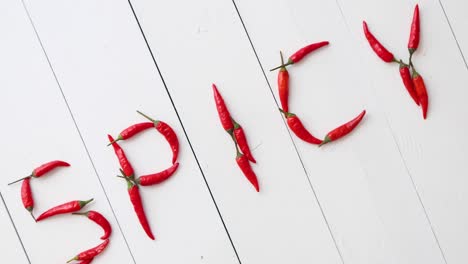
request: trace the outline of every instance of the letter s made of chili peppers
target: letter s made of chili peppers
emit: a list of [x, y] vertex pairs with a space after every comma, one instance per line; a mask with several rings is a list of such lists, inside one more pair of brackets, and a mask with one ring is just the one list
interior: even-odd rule
[[91, 260], [95, 257], [103, 252], [107, 247], [110, 241], [111, 240], [107, 239], [106, 240], [97, 246], [93, 248], [87, 250], [80, 253], [71, 259], [66, 262], [68, 263], [75, 260], [83, 260], [83, 261], [87, 260]]
[[425, 119], [427, 118], [428, 104], [428, 96], [425, 84], [423, 79], [419, 73], [413, 68], [413, 81], [416, 92], [418, 96], [419, 101], [421, 105], [423, 113], [423, 118]]
[[111, 135], [108, 135], [109, 143], [110, 141], [112, 145], [115, 153], [118, 159], [120, 165], [124, 173], [124, 176], [132, 178], [134, 177], [134, 170], [132, 166], [126, 156], [124, 151], [114, 139]]
[[363, 118], [365, 116], [366, 112], [364, 109], [359, 115], [350, 121], [336, 128], [327, 134], [325, 138], [321, 144], [318, 146], [321, 146], [330, 142], [341, 138], [348, 134], [356, 128]]
[[155, 240], [155, 238], [152, 232], [145, 213], [140, 194], [138, 185], [135, 184], [128, 179], [125, 180], [127, 180], [128, 188], [128, 193], [135, 212], [141, 225], [146, 233], [150, 239]]
[[374, 36], [369, 30], [366, 22], [364, 20], [363, 23], [363, 27], [366, 39], [367, 39], [371, 47], [378, 56], [385, 62], [389, 63], [394, 61], [394, 55], [385, 48]]
[[27, 178], [23, 180], [21, 188], [21, 196], [23, 204], [26, 210], [29, 211], [29, 212], [35, 221], [35, 219], [33, 214], [34, 202], [34, 201], [30, 185], [30, 178]]
[[215, 84], [212, 84], [215, 102], [219, 117], [224, 130], [231, 134], [233, 129], [234, 125], [232, 121], [231, 116], [225, 104], [224, 100], [218, 90]]
[[179, 163], [177, 162], [174, 164], [169, 168], [160, 172], [152, 174], [141, 176], [136, 180], [137, 184], [141, 185], [142, 186], [149, 186], [153, 185], [158, 184], [166, 180], [174, 174], [177, 169], [179, 165]]
[[37, 218], [37, 222], [41, 221], [50, 217], [61, 214], [71, 213], [76, 212], [80, 210], [86, 205], [92, 201], [94, 200], [92, 199], [85, 201], [80, 201], [78, 200], [65, 203], [54, 207], [48, 210], [43, 213]]
[[289, 127], [297, 137], [298, 137], [302, 140], [311, 144], [319, 145], [323, 141], [315, 137], [305, 128], [300, 119], [296, 115], [292, 113], [284, 112], [280, 109], [285, 115], [287, 119], [287, 123]]
[[101, 214], [99, 212], [93, 211], [92, 210], [87, 212], [81, 213], [72, 213], [75, 215], [81, 215], [85, 216], [89, 219], [97, 224], [103, 229], [104, 233], [104, 235], [99, 239], [105, 240], [109, 238], [112, 232], [112, 229], [110, 224], [106, 218]]
[[240, 153], [238, 153], [236, 159], [236, 161], [239, 167], [243, 173], [256, 190], [258, 193], [260, 190], [258, 180], [256, 175], [252, 169], [250, 165], [249, 161], [246, 156]]

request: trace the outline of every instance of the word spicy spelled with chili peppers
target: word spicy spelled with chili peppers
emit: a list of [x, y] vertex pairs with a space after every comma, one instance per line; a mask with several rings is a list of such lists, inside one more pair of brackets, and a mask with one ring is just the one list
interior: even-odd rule
[[365, 36], [374, 52], [385, 62], [390, 63], [394, 62], [399, 64], [399, 72], [403, 83], [407, 91], [416, 104], [422, 108], [423, 118], [427, 119], [428, 103], [428, 97], [426, 87], [420, 73], [416, 71], [415, 67], [412, 60], [413, 56], [419, 45], [420, 39], [420, 26], [419, 7], [417, 4], [414, 9], [413, 18], [411, 26], [409, 39], [408, 42], [409, 60], [407, 64], [401, 60], [396, 59], [393, 54], [384, 47], [369, 30], [366, 22], [363, 20], [363, 28]]
[[30, 183], [31, 178], [38, 178], [59, 167], [66, 167], [71, 166], [67, 162], [56, 160], [44, 164], [34, 169], [30, 175], [14, 182], [10, 183], [9, 185], [22, 180], [23, 182], [21, 188], [21, 198], [24, 206], [30, 213], [36, 222], [42, 221], [54, 216], [72, 213], [78, 215], [85, 215], [90, 219], [102, 227], [104, 231], [104, 235], [100, 238], [106, 241], [103, 243], [96, 247], [83, 252], [67, 262], [78, 260], [82, 263], [91, 263], [96, 256], [98, 255], [107, 247], [112, 230], [110, 223], [103, 215], [95, 211], [90, 211], [82, 213], [78, 211], [94, 200], [92, 199], [85, 201], [76, 200], [64, 203], [53, 207], [45, 211], [36, 220], [32, 212], [34, 205], [34, 200], [32, 194]]
[[222, 125], [224, 129], [231, 137], [235, 145], [236, 149], [236, 161], [239, 167], [245, 176], [259, 193], [260, 189], [257, 177], [252, 168], [249, 162], [256, 163], [256, 161], [253, 156], [249, 147], [245, 133], [241, 125], [232, 118], [230, 113], [224, 101], [215, 84], [212, 84], [215, 102], [218, 114]]
[[[133, 206], [138, 219], [144, 231], [150, 239], [155, 240], [154, 236], [149, 223], [143, 206], [143, 202], [141, 198], [139, 186], [152, 186], [164, 182], [174, 174], [180, 165], [177, 161], [179, 150], [179, 142], [175, 131], [166, 123], [160, 120], [154, 119], [139, 111], [136, 112], [149, 120], [149, 122], [134, 124], [120, 132], [116, 140], [110, 135], [108, 135], [109, 145], [112, 145], [119, 162], [121, 175], [117, 176], [125, 179], [127, 183], [127, 189], [130, 200]], [[130, 139], [138, 134], [154, 127], [160, 134], [164, 136], [170, 147], [172, 152], [172, 166], [162, 171], [156, 173], [144, 175], [137, 177], [135, 176], [135, 172], [125, 153], [118, 143], [118, 141]]]
[[278, 75], [278, 91], [282, 108], [279, 109], [284, 115], [287, 121], [287, 125], [296, 136], [302, 140], [308, 143], [320, 146], [343, 137], [351, 132], [361, 121], [365, 114], [365, 110], [356, 118], [337, 128], [328, 133], [323, 140], [317, 138], [310, 133], [305, 127], [302, 122], [296, 114], [289, 112], [289, 74], [286, 68], [286, 66], [293, 64], [303, 59], [305, 56], [318, 49], [329, 44], [328, 40], [308, 45], [296, 52], [291, 56], [285, 65], [282, 53], [280, 51], [281, 62], [281, 66], [274, 68], [273, 70], [280, 68]]

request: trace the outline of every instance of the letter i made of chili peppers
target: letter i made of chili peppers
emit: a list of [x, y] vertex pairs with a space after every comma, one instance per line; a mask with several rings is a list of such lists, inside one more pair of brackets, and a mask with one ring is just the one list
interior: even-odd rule
[[81, 201], [77, 200], [65, 203], [54, 207], [48, 210], [43, 213], [37, 218], [37, 222], [41, 221], [50, 217], [61, 214], [71, 213], [76, 212], [80, 210], [89, 203], [93, 201], [95, 199], [89, 199], [91, 200]]
[[154, 123], [152, 122], [142, 122], [144, 123], [140, 123], [132, 125], [129, 127], [125, 129], [118, 135], [117, 139], [112, 142], [109, 143], [108, 146], [112, 144], [113, 142], [117, 142], [117, 141], [130, 139], [132, 137], [143, 131], [154, 127]]
[[399, 72], [404, 85], [408, 92], [411, 97], [418, 106], [419, 106], [419, 101], [418, 96], [415, 89], [410, 71], [410, 66], [405, 64], [400, 60]]
[[153, 122], [153, 124], [157, 131], [164, 136], [164, 137], [169, 144], [173, 154], [172, 161], [173, 164], [175, 164], [178, 157], [179, 149], [179, 142], [176, 134], [172, 128], [166, 123], [160, 120], [156, 120], [152, 118], [137, 110], [137, 114], [138, 113], [147, 119]]
[[232, 134], [234, 127], [231, 116], [222, 97], [217, 88], [215, 84], [212, 84], [212, 87], [214, 95], [215, 102], [218, 114], [222, 125], [225, 131], [229, 133], [230, 134]]
[[410, 35], [408, 43], [408, 49], [410, 56], [409, 60], [409, 64], [412, 65], [412, 56], [413, 54], [417, 49], [419, 45], [420, 39], [420, 24], [419, 11], [419, 7], [417, 4], [414, 9], [413, 19], [412, 22], [410, 31]]
[[422, 77], [413, 67], [413, 74], [412, 78], [414, 85], [416, 93], [417, 93], [418, 99], [422, 108], [423, 116], [424, 120], [425, 119], [427, 118], [428, 104], [428, 96], [426, 88], [424, 81]]
[[310, 44], [300, 49], [290, 56], [286, 64], [283, 64], [283, 63], [279, 66], [272, 69], [269, 71], [272, 71], [297, 63], [303, 59], [306, 56], [316, 50], [320, 48], [328, 45], [330, 43], [327, 41], [323, 41], [316, 43]]
[[339, 139], [345, 136], [355, 129], [359, 123], [360, 123], [364, 116], [365, 116], [366, 112], [364, 109], [359, 115], [350, 121], [340, 126], [333, 130], [328, 133], [323, 141], [319, 146], [321, 146], [328, 143]]
[[134, 177], [134, 172], [133, 168], [131, 164], [127, 158], [124, 151], [114, 139], [111, 135], [108, 135], [108, 139], [109, 141], [112, 145], [115, 153], [118, 159], [120, 166], [125, 174], [122, 176], [128, 177], [133, 179]]
[[256, 161], [253, 156], [249, 147], [246, 136], [243, 129], [240, 124], [238, 124], [233, 118], [234, 128], [233, 132], [235, 140], [241, 151], [246, 157], [250, 162], [256, 163]]
[[133, 182], [126, 178], [125, 178], [127, 182], [127, 187], [129, 196], [135, 212], [142, 227], [147, 235], [150, 239], [155, 240], [155, 238], [152, 232], [145, 213], [138, 185], [134, 184]]
[[87, 212], [81, 213], [80, 212], [72, 213], [74, 215], [80, 215], [85, 216], [89, 219], [97, 224], [103, 229], [104, 233], [104, 235], [99, 239], [105, 240], [109, 238], [112, 232], [112, 230], [111, 226], [109, 222], [103, 215], [98, 212], [92, 210]]
[[[107, 247], [110, 241], [111, 240], [107, 239], [106, 240], [97, 246], [93, 248], [87, 250], [80, 253], [71, 259], [66, 262], [68, 263], [72, 261], [83, 261], [80, 263], [90, 263], [93, 259], [104, 251]], [[88, 261], [90, 262], [85, 262]]]
[[292, 130], [294, 134], [302, 140], [306, 142], [311, 144], [318, 145], [322, 143], [322, 140], [319, 139], [313, 136], [304, 126], [300, 119], [295, 114], [287, 112], [284, 112], [281, 108], [280, 110], [285, 116], [287, 120], [288, 127]]
[[[284, 111], [287, 112], [289, 111], [288, 101], [289, 95], [289, 75], [288, 71], [284, 65], [279, 71], [277, 81], [278, 85], [278, 89], [280, 100], [281, 106]], [[281, 63], [283, 66], [284, 62], [282, 52], [280, 51]]]
[[13, 184], [20, 181], [24, 180], [24, 179], [33, 177], [34, 178], [38, 178], [59, 167], [66, 167], [70, 166], [70, 164], [66, 162], [58, 160], [55, 160], [41, 165], [33, 170], [31, 174], [27, 176], [15, 181], [8, 184], [9, 185]]
[[393, 62], [395, 62], [394, 55], [385, 48], [375, 37], [369, 30], [366, 22], [364, 20], [363, 22], [363, 28], [365, 36], [367, 40], [371, 47], [374, 51], [383, 61], [388, 63]]
[[30, 178], [27, 178], [23, 180], [21, 188], [21, 196], [23, 204], [26, 210], [29, 211], [30, 214], [35, 221], [37, 221], [36, 220], [33, 214], [34, 202], [30, 184]]

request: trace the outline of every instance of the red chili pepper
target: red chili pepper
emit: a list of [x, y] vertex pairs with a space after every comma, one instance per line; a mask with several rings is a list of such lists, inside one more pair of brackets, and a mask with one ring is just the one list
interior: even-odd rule
[[143, 113], [139, 111], [137, 111], [139, 114], [151, 121], [152, 121], [155, 127], [158, 131], [159, 133], [163, 135], [170, 146], [173, 154], [172, 163], [174, 164], [176, 161], [178, 157], [179, 147], [179, 142], [176, 134], [172, 128], [166, 123], [162, 121], [151, 118]]
[[[277, 78], [279, 94], [282, 109], [286, 112], [290, 111], [289, 110], [288, 104], [289, 90], [289, 74], [285, 66], [283, 66], [278, 73], [278, 80]], [[281, 58], [281, 62], [282, 66], [284, 64], [284, 60], [281, 51], [280, 54]]]
[[423, 113], [423, 117], [425, 120], [427, 116], [428, 104], [428, 96], [424, 81], [420, 74], [413, 69], [413, 81], [416, 92], [418, 96], [419, 101], [421, 105]]
[[351, 132], [361, 121], [366, 113], [364, 109], [359, 115], [350, 121], [340, 126], [328, 133], [323, 141], [319, 146], [321, 146], [332, 141], [334, 141], [343, 137]]
[[122, 148], [115, 141], [111, 135], [108, 135], [109, 143], [110, 141], [112, 145], [115, 153], [118, 158], [119, 163], [124, 172], [124, 176], [132, 178], [134, 177], [134, 171], [132, 166], [126, 156]]
[[322, 143], [322, 140], [319, 139], [313, 136], [304, 126], [299, 118], [295, 114], [287, 112], [285, 112], [281, 109], [279, 110], [284, 114], [287, 119], [287, 123], [289, 127], [294, 133], [297, 136], [304, 141], [313, 144], [318, 145]]
[[105, 250], [111, 240], [107, 239], [106, 240], [97, 246], [93, 248], [87, 250], [80, 253], [71, 259], [66, 262], [68, 263], [75, 260], [91, 260], [95, 257], [100, 254]]
[[104, 231], [104, 235], [99, 239], [105, 240], [109, 238], [112, 232], [112, 229], [110, 224], [106, 218], [101, 214], [99, 212], [93, 211], [92, 210], [87, 212], [81, 213], [72, 213], [75, 215], [81, 215], [85, 216], [100, 226]]
[[8, 185], [21, 181], [27, 178], [33, 177], [38, 178], [44, 175], [54, 169], [58, 167], [66, 167], [70, 166], [70, 164], [66, 162], [58, 160], [56, 160], [41, 165], [35, 169], [34, 169], [30, 175], [10, 183]]
[[[154, 124], [151, 122], [143, 122], [145, 123], [141, 123], [135, 124], [125, 129], [119, 134], [117, 138], [114, 142], [116, 142], [122, 140], [126, 140], [143, 131], [150, 128], [154, 127]], [[108, 146], [112, 144], [112, 142], [108, 144]]]
[[378, 56], [384, 61], [388, 63], [394, 61], [394, 55], [385, 48], [374, 36], [369, 30], [366, 22], [364, 20], [363, 22], [363, 27], [365, 35], [371, 47]]
[[142, 186], [148, 186], [161, 183], [162, 182], [166, 180], [174, 174], [174, 173], [177, 169], [179, 165], [179, 163], [177, 162], [174, 164], [169, 168], [160, 172], [153, 174], [152, 174], [141, 176], [136, 180], [136, 183]]
[[242, 154], [239, 152], [237, 152], [236, 162], [243, 173], [250, 182], [253, 185], [257, 192], [259, 192], [259, 185], [256, 174], [255, 174], [250, 165], [249, 161], [246, 156]]
[[231, 134], [234, 126], [233, 122], [232, 122], [230, 114], [221, 95], [218, 90], [215, 84], [212, 84], [215, 102], [217, 109], [219, 117], [221, 121], [223, 127], [227, 132]]
[[400, 60], [400, 65], [399, 69], [400, 75], [405, 86], [408, 92], [413, 99], [417, 105], [419, 105], [419, 101], [418, 98], [412, 79], [409, 66], [405, 64], [403, 64]]
[[23, 180], [23, 181], [21, 189], [21, 196], [23, 204], [26, 210], [29, 211], [34, 220], [35, 220], [34, 216], [32, 212], [33, 212], [34, 205], [34, 201], [30, 185], [30, 178], [27, 178]]
[[155, 240], [155, 238], [152, 232], [145, 213], [142, 202], [140, 194], [138, 185], [135, 184], [126, 178], [128, 186], [128, 191], [130, 198], [130, 199], [140, 223], [146, 233], [150, 239]]
[[417, 4], [414, 9], [413, 19], [412, 22], [408, 44], [408, 48], [410, 55], [411, 56], [418, 47], [420, 39], [420, 25], [419, 12], [419, 8], [418, 4]]
[[253, 156], [250, 150], [249, 146], [247, 142], [246, 136], [242, 127], [234, 120], [233, 121], [234, 125], [234, 129], [233, 133], [235, 138], [235, 143], [236, 141], [238, 145], [243, 154], [245, 155], [248, 160], [254, 163], [256, 163], [256, 161]]
[[54, 207], [48, 210], [43, 213], [37, 218], [37, 222], [48, 218], [56, 215], [70, 213], [76, 212], [80, 210], [86, 205], [92, 201], [94, 200], [92, 199], [85, 201], [80, 201], [78, 200], [65, 203]]
[[306, 46], [300, 49], [292, 55], [289, 58], [287, 63], [285, 64], [282, 63], [282, 65], [272, 69], [269, 71], [273, 71], [280, 68], [296, 63], [300, 61], [307, 55], [320, 48], [329, 44], [329, 42], [327, 41], [321, 41], [323, 42], [314, 43]]

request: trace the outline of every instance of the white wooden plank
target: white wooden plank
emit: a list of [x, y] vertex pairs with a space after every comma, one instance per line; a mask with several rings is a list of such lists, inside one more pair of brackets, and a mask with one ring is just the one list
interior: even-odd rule
[[[295, 139], [311, 180], [316, 188], [344, 256], [345, 263], [443, 263], [438, 247], [407, 173], [386, 121], [386, 115], [379, 106], [369, 82], [364, 66], [356, 52], [346, 25], [335, 2], [318, 0], [312, 1], [249, 1], [237, 0], [238, 7], [276, 97], [277, 96], [276, 73], [267, 71], [280, 63], [278, 51], [282, 49], [288, 56], [304, 45], [328, 39], [331, 44], [290, 68], [291, 82], [290, 110], [296, 112], [317, 135], [323, 137], [326, 132], [356, 115], [364, 107], [368, 113], [361, 126], [346, 139], [326, 146], [319, 150]], [[402, 96], [402, 104], [410, 103], [410, 99]], [[262, 13], [262, 19], [258, 19], [258, 13]], [[268, 5], [268, 12], [263, 10]], [[360, 5], [357, 9], [366, 8]]]
[[[62, 87], [63, 91], [78, 124], [98, 172], [108, 193], [136, 260], [139, 263], [238, 263], [236, 257], [202, 176], [160, 79], [155, 69], [131, 11], [126, 1], [62, 1], [51, 0], [42, 2], [28, 1], [29, 8]], [[177, 173], [171, 180], [157, 187], [141, 189], [150, 222], [156, 237], [156, 241], [149, 240], [139, 226], [128, 198], [125, 182], [115, 177], [119, 167], [112, 149], [106, 146], [106, 133], [116, 134], [130, 124], [146, 121], [135, 113], [137, 108], [170, 124], [179, 136], [181, 151], [179, 158], [181, 164]], [[128, 142], [121, 143], [139, 175], [161, 170], [170, 165], [171, 155], [166, 142], [155, 130]]]
[[11, 263], [29, 263], [21, 244], [19, 239], [15, 231], [13, 224], [10, 219], [7, 209], [1, 198], [0, 201], [0, 247], [7, 250], [2, 250], [2, 259], [6, 260]]
[[421, 17], [421, 41], [420, 48], [415, 54], [415, 62], [425, 79], [429, 95], [429, 107], [428, 120], [422, 121], [420, 110], [412, 107], [410, 103], [397, 100], [400, 93], [402, 97], [409, 98], [402, 90], [401, 82], [394, 68], [379, 61], [369, 48], [361, 31], [361, 21], [366, 18], [373, 30], [398, 57], [406, 58], [407, 52], [406, 47], [413, 9], [417, 1], [364, 1], [340, 1], [345, 16], [360, 51], [360, 59], [366, 62], [364, 69], [368, 74], [379, 102], [386, 114], [410, 174], [414, 180], [448, 263], [467, 263], [468, 253], [463, 245], [468, 244], [468, 214], [466, 210], [468, 202], [467, 179], [468, 169], [467, 160], [468, 152], [467, 125], [464, 121], [468, 113], [468, 107], [464, 101], [467, 96], [468, 76], [465, 66], [438, 0], [429, 0], [419, 1]]
[[[20, 1], [3, 1], [0, 5], [0, 32], [4, 38], [0, 43], [1, 69], [0, 83], [3, 93], [3, 100], [0, 109], [3, 124], [9, 124], [0, 131], [0, 137], [4, 139], [1, 144], [1, 156], [3, 161], [0, 165], [3, 174], [0, 185], [4, 197], [21, 238], [32, 263], [63, 263], [81, 251], [102, 242], [99, 238], [102, 234], [100, 228], [85, 218], [70, 215], [57, 217], [40, 223], [35, 223], [21, 203], [20, 184], [6, 186], [7, 182], [29, 174], [34, 167], [44, 162], [56, 159], [68, 161], [73, 167], [57, 170], [41, 179], [33, 179], [31, 183], [36, 203], [34, 211], [36, 215], [49, 208], [65, 201], [94, 198], [96, 200], [87, 208], [99, 211], [109, 219], [114, 230], [109, 247], [95, 263], [114, 262], [133, 263], [131, 256], [94, 171], [50, 69]], [[18, 263], [12, 258], [3, 259], [7, 263]]]
[[[225, 217], [226, 222], [243, 263], [341, 263], [340, 259], [293, 146], [262, 75], [232, 3], [228, 1], [187, 1], [165, 2], [137, 0], [132, 2], [153, 51], [160, 66], [165, 80], [186, 128], [209, 183]], [[258, 195], [243, 177], [234, 161], [235, 153], [229, 137], [222, 129], [215, 108], [211, 86], [212, 82], [216, 82], [234, 117], [244, 126], [258, 163], [254, 168], [258, 175], [262, 191]]]
[[452, 29], [458, 43], [460, 49], [464, 56], [465, 60], [465, 65], [467, 64], [466, 59], [468, 55], [468, 33], [465, 28], [468, 28], [468, 18], [466, 15], [466, 10], [468, 10], [468, 2], [464, 1], [454, 0], [441, 0], [440, 3], [446, 15], [451, 28]]

